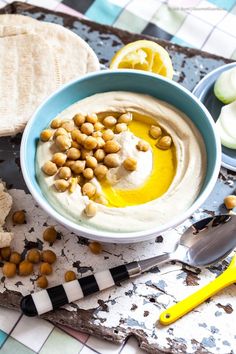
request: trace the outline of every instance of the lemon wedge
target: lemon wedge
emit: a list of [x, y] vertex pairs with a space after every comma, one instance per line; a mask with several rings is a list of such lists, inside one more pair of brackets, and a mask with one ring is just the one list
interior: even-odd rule
[[172, 62], [168, 53], [163, 47], [156, 43], [152, 41], [146, 40], [140, 40], [133, 42], [126, 45], [119, 50], [111, 60], [110, 69], [136, 69], [140, 70], [149, 71], [161, 75], [170, 79], [174, 78], [173, 77], [173, 69]]

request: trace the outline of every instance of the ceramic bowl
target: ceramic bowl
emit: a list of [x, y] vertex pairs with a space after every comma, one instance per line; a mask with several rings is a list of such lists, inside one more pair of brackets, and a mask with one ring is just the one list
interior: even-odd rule
[[[216, 182], [220, 166], [221, 154], [220, 140], [214, 129], [214, 122], [210, 114], [201, 102], [190, 92], [178, 84], [165, 78], [149, 73], [133, 70], [123, 70], [111, 71], [107, 70], [88, 74], [67, 84], [54, 93], [43, 102], [36, 111], [26, 126], [22, 139], [21, 146], [21, 166], [24, 179], [29, 190], [32, 195], [41, 207], [56, 220], [75, 233], [86, 237], [92, 239], [104, 242], [131, 243], [151, 239], [165, 231], [174, 227], [182, 222], [190, 216], [196, 209], [202, 205], [212, 190]], [[48, 126], [50, 121], [59, 113], [69, 106], [81, 99], [94, 94], [109, 91], [119, 91], [117, 90], [138, 92], [150, 95], [165, 101], [174, 106], [183, 112], [189, 117], [199, 130], [205, 142], [208, 164], [204, 183], [199, 195], [188, 210], [174, 218], [170, 217], [170, 221], [163, 225], [158, 225], [154, 228], [136, 232], [127, 232], [123, 233], [113, 232], [105, 232], [100, 230], [87, 227], [74, 223], [56, 211], [52, 205], [50, 205], [40, 189], [36, 176], [35, 167], [35, 159], [37, 143], [39, 138], [40, 132]]]

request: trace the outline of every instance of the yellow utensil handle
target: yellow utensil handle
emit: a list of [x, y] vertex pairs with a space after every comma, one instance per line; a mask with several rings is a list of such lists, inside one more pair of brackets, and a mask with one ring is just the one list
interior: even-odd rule
[[159, 322], [163, 325], [168, 325], [174, 322], [187, 313], [196, 307], [210, 297], [222, 289], [235, 282], [236, 278], [235, 274], [236, 270], [234, 269], [230, 270], [230, 266], [227, 270], [214, 280], [196, 292], [171, 307], [165, 311], [160, 314]]

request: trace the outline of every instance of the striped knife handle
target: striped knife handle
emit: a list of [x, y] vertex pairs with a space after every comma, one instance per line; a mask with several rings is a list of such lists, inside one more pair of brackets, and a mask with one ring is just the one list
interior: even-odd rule
[[52, 310], [58, 309], [59, 307], [78, 300], [86, 296], [111, 287], [120, 282], [128, 279], [141, 273], [141, 270], [138, 262], [132, 262], [125, 265], [119, 266], [106, 270], [75, 280], [53, 287], [28, 295], [22, 298], [20, 306], [23, 313], [28, 316], [34, 316], [41, 315]]

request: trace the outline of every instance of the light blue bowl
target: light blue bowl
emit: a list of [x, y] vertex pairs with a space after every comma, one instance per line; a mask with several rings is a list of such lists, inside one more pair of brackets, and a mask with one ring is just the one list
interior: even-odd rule
[[[214, 122], [211, 116], [207, 110], [196, 97], [187, 90], [178, 84], [172, 81], [159, 76], [140, 71], [132, 70], [125, 70], [109, 71], [111, 70], [92, 73], [71, 82], [61, 88], [44, 101], [37, 110], [26, 126], [22, 139], [21, 146], [21, 166], [24, 178], [27, 186], [32, 195], [43, 209], [60, 223], [76, 233], [87, 237], [105, 242], [120, 242], [124, 243], [142, 241], [149, 239], [179, 224], [189, 217], [206, 199], [214, 187], [218, 174], [220, 166], [221, 154], [221, 147], [219, 138], [214, 129]], [[207, 155], [207, 169], [204, 184], [200, 193], [196, 200], [188, 210], [177, 217], [173, 218], [170, 217], [170, 221], [164, 225], [159, 225], [155, 228], [137, 232], [115, 233], [101, 231], [80, 225], [73, 222], [57, 212], [44, 196], [37, 181], [35, 170], [35, 159], [37, 143], [39, 138], [40, 132], [48, 126], [50, 121], [59, 113], [69, 106], [81, 99], [97, 93], [111, 91], [121, 91], [139, 92], [150, 95], [165, 101], [174, 106], [183, 112], [189, 117], [199, 130], [202, 135], [205, 142]]]

